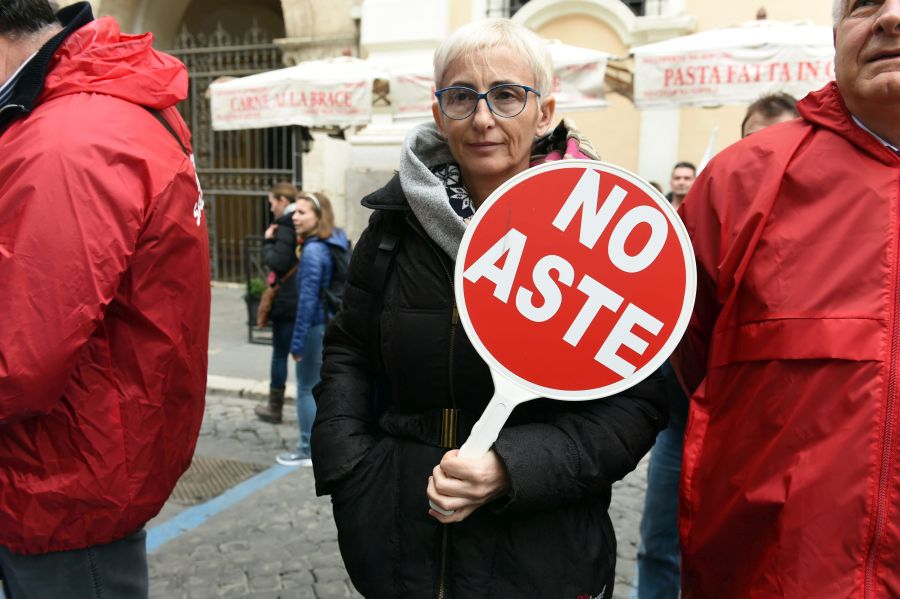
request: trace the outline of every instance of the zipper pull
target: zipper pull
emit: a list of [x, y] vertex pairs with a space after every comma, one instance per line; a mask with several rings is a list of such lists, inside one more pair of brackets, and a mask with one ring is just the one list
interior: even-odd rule
[[457, 305], [454, 303], [452, 311], [451, 324], [455, 326], [459, 323], [459, 314]]

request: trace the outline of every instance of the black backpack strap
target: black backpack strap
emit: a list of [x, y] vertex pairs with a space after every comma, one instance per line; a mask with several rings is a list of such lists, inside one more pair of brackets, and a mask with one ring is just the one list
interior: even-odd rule
[[399, 248], [401, 236], [405, 227], [405, 212], [385, 211], [384, 216], [383, 226], [376, 256], [371, 273], [372, 277], [372, 290], [378, 304], [375, 308], [380, 309], [384, 289], [386, 285], [389, 270], [394, 256]]
[[[338, 254], [352, 251], [352, 243], [348, 241], [348, 246], [346, 250], [331, 244], [326, 244], [329, 251], [329, 255], [332, 263], [332, 282], [337, 275], [338, 267], [338, 262], [344, 258]], [[327, 325], [331, 319], [329, 315], [330, 302], [329, 285], [325, 285], [323, 280], [323, 283], [319, 290], [319, 297], [323, 310], [324, 320]]]
[[379, 316], [383, 305], [384, 293], [387, 281], [394, 258], [400, 248], [400, 244], [406, 225], [406, 213], [397, 211], [384, 211], [384, 217], [376, 255], [371, 272], [373, 300], [371, 308], [372, 343], [371, 352], [377, 361], [376, 370], [375, 411], [379, 415], [387, 410], [390, 399], [390, 388], [380, 350], [381, 329]]
[[145, 109], [159, 121], [170, 133], [175, 139], [181, 148], [185, 155], [189, 156], [191, 155], [184, 144], [183, 144], [181, 139], [169, 122], [165, 119], [159, 111], [153, 108], [145, 107]]

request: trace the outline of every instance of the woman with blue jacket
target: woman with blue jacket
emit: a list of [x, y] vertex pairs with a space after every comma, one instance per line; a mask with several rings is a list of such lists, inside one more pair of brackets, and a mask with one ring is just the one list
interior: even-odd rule
[[279, 464], [290, 466], [311, 466], [310, 436], [316, 412], [315, 402], [312, 395], [312, 387], [319, 382], [322, 362], [322, 341], [326, 322], [332, 316], [324, 300], [322, 291], [330, 285], [334, 271], [331, 245], [348, 252], [349, 244], [345, 233], [334, 225], [334, 216], [331, 203], [323, 193], [299, 192], [292, 220], [297, 234], [299, 261], [296, 277], [298, 293], [298, 303], [290, 352], [296, 363], [297, 393], [297, 408], [300, 433], [297, 446], [294, 451], [279, 454], [276, 459]]

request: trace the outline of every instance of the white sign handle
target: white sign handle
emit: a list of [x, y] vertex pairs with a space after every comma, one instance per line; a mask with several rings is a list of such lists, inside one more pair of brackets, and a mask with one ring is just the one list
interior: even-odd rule
[[[535, 393], [514, 382], [493, 368], [490, 369], [494, 386], [494, 393], [484, 412], [474, 426], [469, 437], [460, 448], [459, 457], [472, 460], [480, 458], [489, 451], [499, 435], [500, 431], [515, 407], [520, 404], [538, 397]], [[430, 501], [430, 506], [436, 511], [446, 516], [452, 515], [454, 510], [443, 510]]]
[[473, 427], [469, 437], [460, 448], [460, 457], [467, 459], [477, 459], [483, 456], [492, 446], [498, 437], [500, 431], [514, 408], [520, 404], [540, 396], [513, 381], [493, 368], [490, 369], [494, 386], [494, 393], [491, 399], [482, 415]]

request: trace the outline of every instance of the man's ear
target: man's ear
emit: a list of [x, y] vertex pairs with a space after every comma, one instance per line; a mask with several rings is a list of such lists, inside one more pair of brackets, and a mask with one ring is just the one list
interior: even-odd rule
[[442, 119], [442, 114], [440, 110], [439, 104], [436, 99], [432, 104], [432, 110], [433, 118], [440, 132], [444, 134], [443, 124]]
[[543, 101], [539, 106], [539, 117], [537, 125], [537, 131], [538, 136], [546, 134], [550, 127], [555, 113], [555, 98], [551, 96], [551, 97]]

